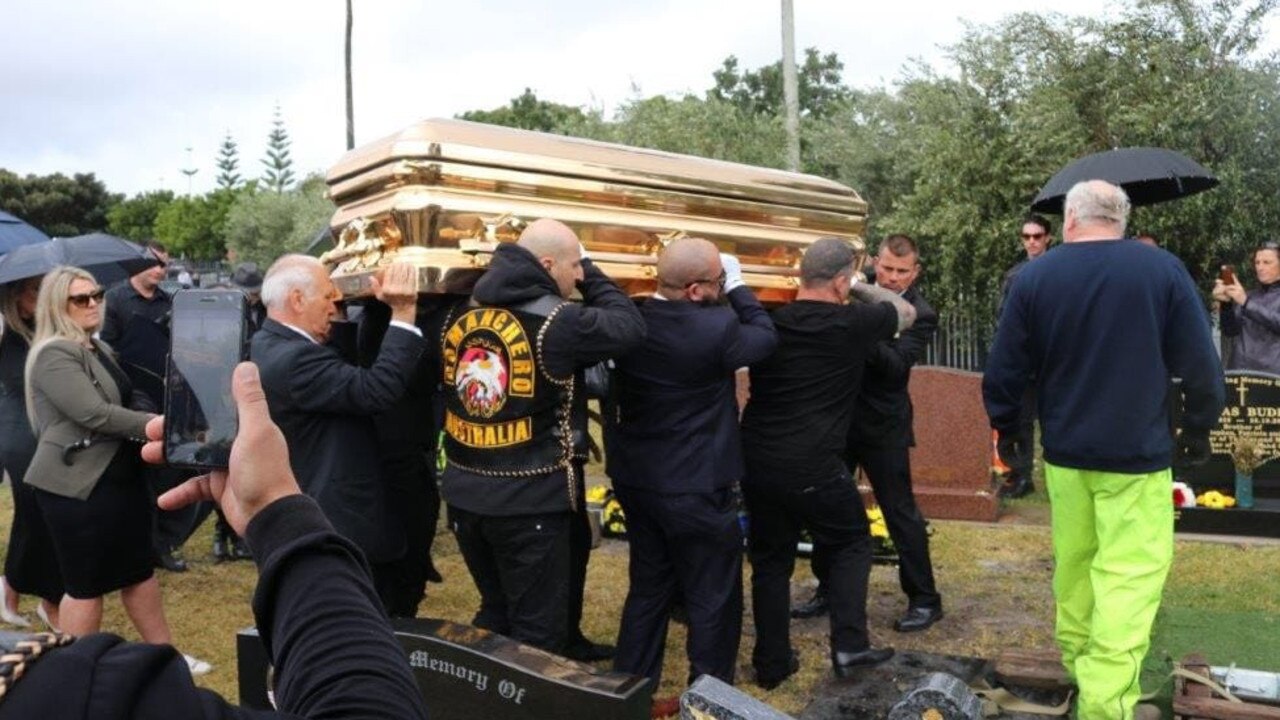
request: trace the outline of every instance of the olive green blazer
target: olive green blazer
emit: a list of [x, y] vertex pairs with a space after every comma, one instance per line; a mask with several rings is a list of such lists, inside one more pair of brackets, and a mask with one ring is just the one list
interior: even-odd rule
[[[41, 346], [31, 367], [29, 405], [36, 424], [37, 448], [24, 480], [27, 484], [58, 495], [85, 500], [97, 484], [123, 439], [143, 441], [149, 414], [129, 409], [123, 405], [119, 389], [111, 374], [91, 350], [73, 341], [58, 339]], [[63, 460], [66, 447], [86, 441], [91, 444], [68, 455], [69, 465]], [[110, 347], [95, 340], [102, 356], [112, 363]]]

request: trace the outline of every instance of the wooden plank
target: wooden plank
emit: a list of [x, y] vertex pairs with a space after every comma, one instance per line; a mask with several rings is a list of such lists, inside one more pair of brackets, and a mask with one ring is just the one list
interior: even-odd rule
[[[1280, 720], [1280, 708], [1254, 703], [1234, 703], [1223, 699], [1196, 697], [1185, 695], [1173, 698], [1173, 708], [1176, 715], [1195, 718], [1206, 718], [1212, 720]], [[1188, 686], [1198, 684], [1189, 682]]]
[[1069, 688], [1074, 684], [1062, 664], [1060, 651], [1055, 648], [1026, 649], [1010, 648], [1001, 651], [994, 662], [993, 667], [996, 679], [1005, 686], [1053, 690]]

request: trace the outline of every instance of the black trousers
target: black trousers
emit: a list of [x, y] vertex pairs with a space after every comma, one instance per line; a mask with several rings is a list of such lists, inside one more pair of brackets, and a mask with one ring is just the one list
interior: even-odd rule
[[656, 690], [660, 681], [671, 606], [678, 595], [688, 613], [688, 634], [686, 649], [689, 660], [689, 683], [706, 673], [732, 685], [740, 640], [743, 607], [742, 584], [742, 534], [732, 491], [666, 495], [618, 485], [614, 488], [626, 516], [629, 551], [629, 588], [620, 623], [615, 670], [648, 677]]
[[431, 458], [424, 452], [410, 452], [388, 457], [384, 462], [384, 476], [387, 480], [388, 506], [396, 511], [394, 519], [402, 524], [406, 541], [406, 552], [401, 558], [384, 564], [383, 583], [378, 589], [390, 617], [415, 617], [419, 606], [425, 598], [427, 579], [434, 569], [431, 553], [439, 517], [440, 498]]
[[565, 646], [568, 630], [570, 582], [569, 541], [572, 512], [511, 516], [483, 516], [450, 506], [449, 519], [464, 560], [481, 596], [481, 605], [473, 621], [475, 626], [505, 635], [515, 640], [559, 654]]
[[1034, 448], [1036, 413], [1036, 398], [1035, 387], [1029, 384], [1024, 392], [1022, 400], [1022, 408], [1016, 433], [1021, 445], [1024, 449], [1022, 462], [1016, 467], [1010, 467], [1011, 473], [1009, 480], [1013, 481], [1020, 478], [1033, 479]]
[[816, 545], [823, 546], [828, 559], [831, 652], [857, 652], [869, 648], [866, 617], [867, 588], [871, 566], [869, 527], [864, 507], [852, 477], [846, 470], [824, 481], [802, 483], [790, 482], [784, 477], [753, 477], [750, 473], [742, 488], [750, 516], [749, 555], [753, 567], [752, 590], [756, 642], [751, 659], [759, 677], [780, 677], [788, 671], [792, 649], [790, 643], [790, 579], [795, 566], [796, 546], [802, 526], [808, 529]]
[[[567, 644], [572, 645], [587, 641], [581, 629], [581, 621], [585, 599], [585, 586], [592, 541], [590, 522], [586, 511], [585, 502], [580, 500], [578, 510], [571, 513], [569, 531], [569, 613], [567, 621]], [[586, 497], [580, 492], [578, 498]]]
[[[909, 448], [905, 446], [881, 447], [854, 445], [846, 451], [846, 461], [851, 472], [860, 466], [864, 469], [885, 519], [890, 536], [899, 553], [899, 579], [902, 590], [907, 595], [910, 607], [938, 608], [941, 604], [941, 598], [936, 588], [930, 556], [926, 523], [915, 501], [911, 483]], [[825, 549], [815, 548], [812, 564], [815, 575], [825, 582]]]

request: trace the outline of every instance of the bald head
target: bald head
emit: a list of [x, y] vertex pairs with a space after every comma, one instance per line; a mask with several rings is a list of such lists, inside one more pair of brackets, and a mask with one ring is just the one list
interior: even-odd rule
[[556, 283], [560, 296], [567, 298], [572, 294], [576, 283], [584, 280], [584, 270], [581, 263], [581, 250], [578, 237], [574, 231], [565, 224], [555, 220], [545, 218], [534, 221], [522, 233], [516, 244], [532, 253]]
[[516, 243], [533, 253], [537, 258], [550, 257], [557, 260], [563, 260], [579, 254], [578, 237], [570, 227], [558, 221], [544, 218], [535, 221], [526, 227]]
[[682, 289], [694, 282], [716, 277], [719, 273], [718, 263], [719, 259], [718, 248], [712, 243], [702, 238], [682, 238], [673, 241], [667, 245], [658, 259], [657, 268], [657, 276], [660, 284], [671, 289]]

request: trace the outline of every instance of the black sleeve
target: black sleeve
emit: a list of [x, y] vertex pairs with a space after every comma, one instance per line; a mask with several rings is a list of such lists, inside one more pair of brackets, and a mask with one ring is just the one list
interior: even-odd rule
[[370, 415], [388, 410], [403, 396], [425, 346], [425, 340], [409, 330], [391, 326], [382, 340], [377, 358], [368, 369], [346, 363], [332, 349], [310, 343], [302, 345], [293, 359], [289, 382], [290, 395], [297, 408], [305, 412], [325, 412]]
[[898, 313], [893, 304], [888, 302], [870, 303], [855, 302], [844, 306], [852, 317], [849, 327], [851, 334], [851, 342], [862, 343], [893, 339], [898, 333]]
[[354, 717], [393, 720], [427, 719], [427, 711], [399, 644], [393, 634], [369, 580], [369, 570], [356, 546], [336, 534], [313, 499], [297, 494], [274, 502], [252, 520], [245, 534], [261, 573], [253, 604], [256, 623], [277, 674], [275, 699], [280, 711], [306, 717]]
[[912, 367], [924, 357], [927, 348], [937, 330], [939, 316], [928, 306], [917, 306], [918, 313], [915, 321], [911, 327], [900, 332], [897, 338], [890, 341], [877, 343], [869, 358], [869, 365], [876, 368], [880, 375], [895, 382], [905, 382]]
[[773, 323], [767, 312], [749, 288], [742, 286], [728, 293], [728, 299], [738, 318], [738, 323], [731, 326], [725, 338], [723, 364], [724, 369], [731, 371], [762, 361], [772, 354], [777, 344], [777, 334]]
[[551, 347], [568, 348], [568, 355], [552, 360], [551, 371], [562, 376], [578, 367], [582, 367], [625, 354], [640, 344], [646, 335], [645, 325], [638, 308], [622, 290], [589, 260], [583, 261], [584, 279], [579, 285], [584, 303], [567, 307], [562, 312], [564, 316], [552, 324], [551, 332], [557, 336]]

